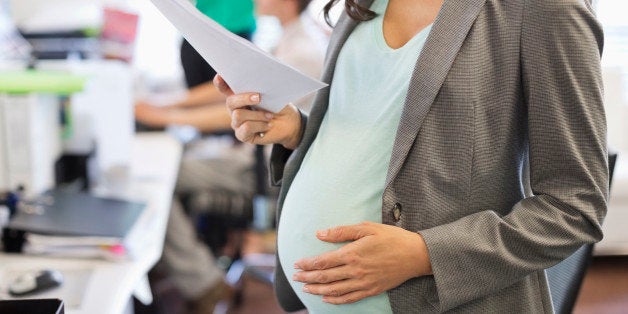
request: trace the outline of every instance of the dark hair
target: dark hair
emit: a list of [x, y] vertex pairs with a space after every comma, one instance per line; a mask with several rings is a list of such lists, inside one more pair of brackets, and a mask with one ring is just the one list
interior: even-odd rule
[[308, 6], [310, 4], [311, 0], [298, 0], [298, 5], [299, 13], [302, 13]]
[[[377, 14], [369, 9], [362, 6], [357, 3], [357, 0], [345, 0], [345, 10], [348, 15], [353, 19], [357, 21], [365, 21], [373, 19]], [[337, 4], [339, 0], [330, 0], [324, 7], [324, 18], [328, 25], [332, 26], [331, 19], [330, 21], [329, 13], [332, 7]]]

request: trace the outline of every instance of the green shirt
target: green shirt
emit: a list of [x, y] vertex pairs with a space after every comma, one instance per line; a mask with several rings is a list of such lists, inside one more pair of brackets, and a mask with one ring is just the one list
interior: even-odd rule
[[252, 0], [197, 0], [196, 5], [197, 9], [233, 33], [252, 33], [255, 29], [255, 22], [253, 2]]

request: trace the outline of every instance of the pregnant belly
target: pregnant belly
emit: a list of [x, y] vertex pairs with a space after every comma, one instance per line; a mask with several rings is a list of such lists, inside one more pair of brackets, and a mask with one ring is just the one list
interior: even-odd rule
[[292, 288], [307, 308], [310, 314], [321, 313], [392, 313], [386, 292], [355, 303], [343, 305], [334, 305], [323, 302], [321, 296], [308, 294], [302, 291], [303, 284], [290, 279], [296, 271], [293, 266], [296, 261], [302, 258], [315, 256], [338, 249], [347, 243], [327, 243], [316, 238], [316, 231], [342, 225], [356, 224], [366, 220], [380, 222], [370, 217], [345, 211], [333, 210], [329, 207], [322, 209], [309, 208], [314, 203], [302, 202], [297, 202], [301, 205], [294, 204], [288, 197], [284, 205], [278, 228], [278, 253], [282, 268]]

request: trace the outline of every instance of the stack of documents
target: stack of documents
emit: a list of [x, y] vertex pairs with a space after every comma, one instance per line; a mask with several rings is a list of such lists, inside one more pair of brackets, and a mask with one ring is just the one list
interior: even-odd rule
[[121, 258], [129, 256], [126, 243], [128, 233], [135, 223], [144, 209], [145, 204], [115, 199], [98, 197], [85, 193], [75, 193], [56, 191], [52, 191], [34, 201], [21, 204], [16, 215], [9, 222], [8, 228], [26, 232], [26, 243], [22, 250], [26, 253], [84, 257]]
[[22, 252], [27, 254], [42, 255], [50, 255], [67, 257], [88, 258], [99, 258], [111, 260], [127, 259], [129, 255], [125, 246], [123, 239], [110, 237], [71, 236], [59, 236], [43, 235], [29, 232], [26, 236], [26, 242]]

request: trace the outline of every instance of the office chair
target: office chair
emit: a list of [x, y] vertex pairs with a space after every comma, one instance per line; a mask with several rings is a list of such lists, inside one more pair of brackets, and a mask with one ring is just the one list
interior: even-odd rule
[[[255, 152], [256, 168], [256, 193], [254, 202], [253, 225], [254, 229], [258, 231], [265, 232], [276, 229], [274, 214], [279, 188], [270, 186], [270, 182], [267, 161], [267, 157], [264, 146], [258, 145]], [[263, 253], [256, 253], [244, 256], [240, 256], [232, 265], [226, 274], [226, 281], [236, 288], [234, 303], [238, 306], [242, 303], [245, 288], [243, 280], [244, 276], [248, 275], [266, 284], [272, 285], [274, 278], [275, 260], [275, 254]]]
[[[586, 272], [592, 260], [593, 244], [584, 245], [574, 253], [561, 262], [546, 270], [554, 311], [558, 314], [568, 314], [572, 312], [579, 293], [580, 288]], [[617, 154], [613, 153], [609, 153], [609, 188], [612, 180]]]
[[[269, 184], [264, 146], [256, 145], [254, 153], [254, 172], [256, 188], [254, 193], [221, 190], [199, 191], [182, 197], [183, 204], [194, 213], [201, 213], [192, 218], [196, 221], [198, 231], [202, 239], [212, 250], [216, 257], [223, 255], [220, 263], [227, 262], [220, 267], [228, 268], [231, 261], [240, 259], [240, 251], [242, 247], [244, 231], [254, 224], [256, 219], [254, 212], [260, 199], [269, 197]], [[226, 246], [229, 252], [222, 252]]]

